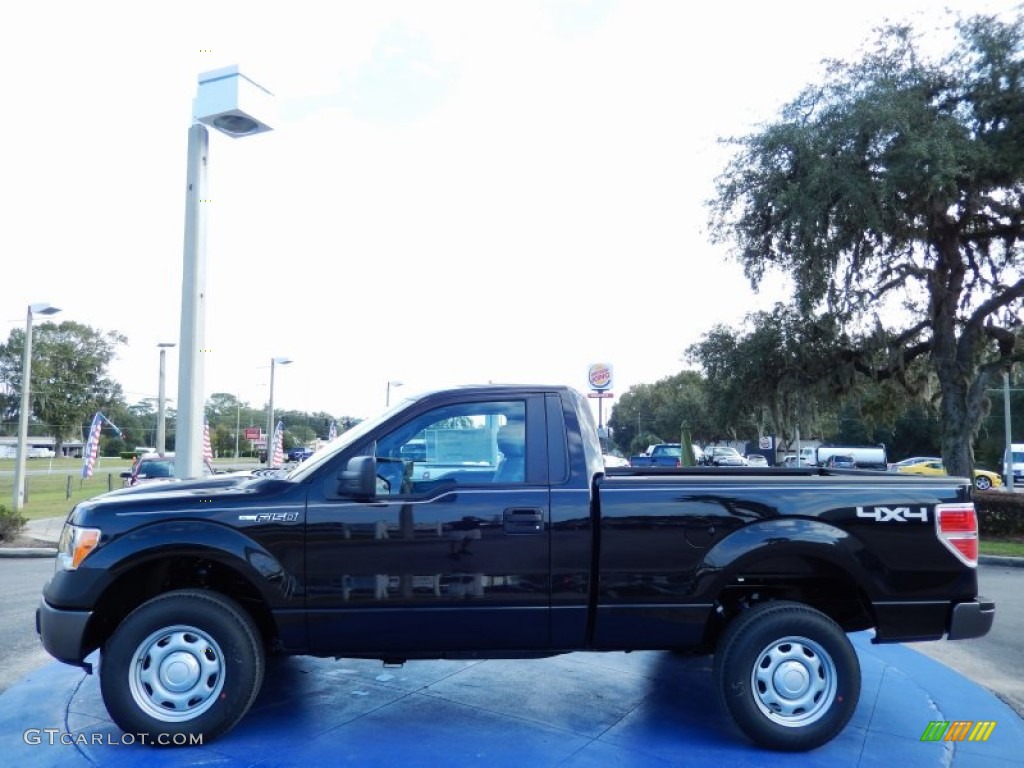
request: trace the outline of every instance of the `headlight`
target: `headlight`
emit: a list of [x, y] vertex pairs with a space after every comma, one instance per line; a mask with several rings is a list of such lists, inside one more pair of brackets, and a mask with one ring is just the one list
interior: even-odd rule
[[96, 547], [100, 540], [101, 530], [93, 528], [85, 528], [65, 523], [58, 546], [57, 567], [63, 570], [75, 570], [81, 563]]

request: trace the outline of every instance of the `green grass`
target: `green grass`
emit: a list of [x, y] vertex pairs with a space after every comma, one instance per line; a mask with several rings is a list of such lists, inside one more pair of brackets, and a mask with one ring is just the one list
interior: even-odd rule
[[[81, 477], [82, 459], [32, 459], [27, 462], [26, 470], [30, 472], [47, 470], [48, 474], [26, 474], [26, 503], [21, 513], [30, 520], [66, 515], [76, 503], [123, 486], [119, 473], [130, 469], [131, 461], [105, 457], [100, 459], [92, 477], [86, 480]], [[14, 459], [0, 460], [0, 497], [0, 504], [9, 509], [13, 507]], [[218, 460], [215, 465], [227, 467], [233, 465], [233, 460]], [[251, 460], [240, 460], [239, 465], [255, 466]]]
[[988, 538], [982, 537], [980, 543], [980, 551], [982, 554], [1020, 557], [1024, 557], [1024, 540], [1017, 538], [1006, 539], [1000, 538]]
[[[121, 487], [122, 483], [119, 473], [130, 468], [130, 462], [114, 458], [104, 458], [89, 479], [82, 479], [81, 474], [82, 460], [78, 459], [34, 459], [27, 462], [27, 472], [47, 470], [49, 474], [26, 474], [26, 500], [22, 512], [29, 520], [65, 515], [78, 502]], [[0, 474], [0, 502], [10, 510], [13, 506], [14, 474]], [[14, 472], [14, 460], [0, 460], [0, 471]], [[71, 475], [68, 470], [78, 470]]]

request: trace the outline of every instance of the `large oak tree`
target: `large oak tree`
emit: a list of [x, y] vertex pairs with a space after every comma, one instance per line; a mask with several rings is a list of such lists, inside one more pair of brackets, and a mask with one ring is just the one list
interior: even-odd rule
[[[81, 438], [96, 410], [122, 398], [121, 387], [108, 376], [108, 368], [119, 346], [128, 340], [118, 332], [104, 332], [80, 323], [68, 321], [60, 323], [47, 322], [34, 326], [33, 333], [30, 397], [31, 417], [42, 423], [41, 430], [54, 435], [58, 453], [66, 437]], [[6, 421], [12, 423], [17, 419], [22, 385], [22, 360], [25, 337], [24, 329], [13, 329], [6, 344], [0, 344], [0, 377], [6, 384], [8, 395]]]
[[837, 382], [850, 381], [853, 370], [879, 378], [901, 379], [913, 359], [927, 359], [939, 389], [943, 427], [941, 451], [951, 472], [968, 475], [973, 465], [972, 442], [989, 404], [985, 392], [995, 375], [1024, 357], [1020, 326], [1024, 281], [1021, 239], [1024, 226], [1024, 17], [1007, 21], [977, 15], [954, 23], [955, 44], [947, 54], [930, 59], [912, 27], [894, 26], [880, 30], [872, 46], [858, 61], [829, 63], [823, 84], [808, 87], [783, 109], [778, 119], [751, 135], [734, 140], [737, 152], [721, 176], [710, 211], [715, 239], [730, 242], [749, 279], [757, 285], [768, 269], [781, 268], [794, 280], [794, 306], [807, 317], [822, 317], [839, 328], [828, 369]]

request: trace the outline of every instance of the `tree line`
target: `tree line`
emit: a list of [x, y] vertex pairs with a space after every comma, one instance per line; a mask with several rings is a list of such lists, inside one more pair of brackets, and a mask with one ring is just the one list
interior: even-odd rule
[[[156, 446], [157, 405], [153, 397], [129, 404], [119, 383], [109, 376], [109, 365], [128, 338], [116, 331], [105, 332], [75, 321], [40, 323], [33, 328], [29, 435], [54, 437], [59, 455], [65, 441], [84, 441], [95, 411], [100, 410], [121, 431], [120, 435], [106, 426], [101, 433], [101, 454], [114, 455], [144, 446]], [[254, 406], [228, 393], [213, 393], [205, 404], [205, 416], [210, 429], [212, 447], [216, 456], [235, 456], [236, 445], [240, 455], [252, 454], [251, 444], [241, 434], [246, 427], [267, 427], [267, 407]], [[23, 329], [13, 329], [0, 350], [0, 435], [12, 436], [17, 434], [22, 386]], [[311, 412], [275, 409], [275, 420], [285, 423], [285, 449], [327, 438], [332, 421], [339, 434], [359, 421], [355, 418], [321, 411]], [[174, 451], [176, 415], [174, 408], [166, 408], [166, 450]]]
[[[976, 441], [990, 431], [992, 392], [1024, 357], [1022, 318], [1024, 306], [1024, 15], [1008, 20], [986, 15], [951, 17], [953, 41], [947, 52], [933, 55], [922, 45], [919, 31], [906, 24], [882, 27], [854, 61], [829, 60], [822, 83], [809, 85], [756, 132], [725, 140], [734, 151], [707, 206], [713, 241], [727, 246], [756, 290], [768, 273], [781, 270], [792, 284], [792, 296], [771, 311], [748, 316], [741, 328], [716, 327], [683, 353], [699, 370], [705, 393], [703, 429], [716, 438], [769, 430], [789, 438], [799, 425], [803, 433], [826, 435], [840, 431], [844, 412], [855, 413], [867, 436], [884, 433], [913, 411], [923, 415], [935, 433], [922, 442], [942, 456], [950, 473], [969, 476], [974, 465]], [[679, 434], [674, 420], [687, 414], [696, 400], [694, 377], [682, 374], [623, 396], [612, 422], [628, 436], [633, 417], [643, 429], [644, 412], [669, 414], [663, 428]]]

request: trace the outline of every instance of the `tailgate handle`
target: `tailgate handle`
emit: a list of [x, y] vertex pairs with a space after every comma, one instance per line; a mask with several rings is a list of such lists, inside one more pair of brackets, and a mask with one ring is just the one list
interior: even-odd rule
[[544, 511], [538, 508], [506, 508], [503, 513], [504, 529], [506, 533], [517, 534], [539, 534], [544, 532]]

